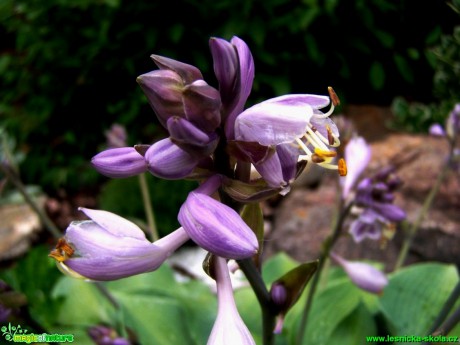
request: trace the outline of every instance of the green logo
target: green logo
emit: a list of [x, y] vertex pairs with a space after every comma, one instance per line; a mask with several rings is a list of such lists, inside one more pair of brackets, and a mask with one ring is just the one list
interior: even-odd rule
[[1, 330], [3, 334], [2, 335], [6, 340], [11, 341], [13, 340], [15, 335], [18, 334], [22, 335], [27, 333], [27, 329], [22, 329], [22, 327], [20, 325], [16, 326], [12, 326], [10, 322], [8, 325], [8, 327], [4, 325], [1, 329]]
[[69, 342], [69, 343], [74, 341], [74, 334], [49, 334], [45, 333], [41, 334], [27, 333], [29, 331], [27, 329], [23, 329], [20, 325], [12, 326], [10, 322], [7, 326], [2, 326], [1, 329], [2, 335], [7, 341], [27, 343], [28, 344], [40, 342], [48, 342], [46, 343], [54, 342], [58, 342], [62, 343]]

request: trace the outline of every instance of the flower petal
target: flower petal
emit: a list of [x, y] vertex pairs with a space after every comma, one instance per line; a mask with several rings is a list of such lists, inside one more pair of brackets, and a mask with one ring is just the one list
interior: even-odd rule
[[147, 164], [143, 156], [138, 153], [133, 147], [124, 147], [120, 148], [115, 148], [106, 150], [101, 152], [92, 158], [91, 163], [92, 165], [97, 171], [105, 176], [113, 178], [124, 178], [138, 175], [146, 171], [147, 171]]
[[288, 98], [283, 98], [280, 103], [274, 99], [262, 102], [252, 107], [247, 109], [236, 118], [235, 125], [235, 139], [245, 141], [255, 141], [262, 145], [267, 146], [293, 142], [296, 138], [300, 138], [305, 134], [306, 128], [313, 114], [313, 110], [311, 106], [300, 101], [304, 95], [289, 95], [292, 99], [288, 102]]
[[253, 256], [258, 251], [258, 241], [254, 233], [234, 210], [209, 196], [201, 193], [191, 192], [179, 211], [178, 220], [192, 240], [205, 249], [216, 255], [230, 259], [241, 259]]
[[159, 141], [152, 145], [147, 151], [145, 155], [145, 158], [148, 163], [148, 170], [155, 176], [166, 179], [181, 179], [189, 175], [193, 170], [200, 160], [194, 157], [172, 142], [171, 139], [167, 138]]

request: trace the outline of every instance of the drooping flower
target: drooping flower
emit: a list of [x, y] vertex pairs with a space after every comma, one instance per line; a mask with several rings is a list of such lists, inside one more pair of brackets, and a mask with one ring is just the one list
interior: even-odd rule
[[359, 288], [374, 294], [381, 294], [386, 285], [388, 285], [388, 280], [385, 275], [385, 274], [368, 264], [360, 262], [351, 262], [346, 260], [335, 253], [331, 252], [330, 254], [331, 258], [343, 268], [353, 283]]
[[58, 242], [56, 249], [51, 252], [50, 256], [56, 259], [61, 269], [71, 274], [76, 273], [82, 277], [94, 280], [114, 280], [156, 270], [169, 256], [174, 251], [189, 239], [187, 234], [182, 227], [152, 244], [147, 240], [143, 231], [133, 223], [115, 214], [105, 211], [80, 208], [91, 220], [72, 222], [67, 229], [65, 237]]
[[255, 345], [255, 341], [238, 312], [234, 299], [232, 286], [226, 261], [224, 258], [216, 257], [215, 256], [214, 267], [217, 288], [218, 310], [217, 316], [212, 331], [208, 340], [207, 345]]
[[451, 140], [457, 137], [457, 136], [460, 131], [460, 103], [457, 103], [449, 114], [446, 120], [444, 128], [440, 124], [436, 123], [431, 125], [428, 132], [432, 135], [437, 136], [447, 137]]
[[371, 158], [371, 149], [363, 137], [355, 136], [348, 142], [345, 148], [345, 159], [347, 163], [347, 167], [348, 171], [347, 175], [340, 180], [342, 185], [342, 196], [345, 200], [347, 198], [352, 188], [355, 184], [359, 177], [367, 166]]

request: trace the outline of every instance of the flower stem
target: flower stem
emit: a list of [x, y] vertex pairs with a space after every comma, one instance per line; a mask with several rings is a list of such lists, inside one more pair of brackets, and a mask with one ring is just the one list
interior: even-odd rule
[[314, 296], [316, 292], [321, 276], [322, 271], [328, 258], [330, 252], [338, 239], [340, 235], [343, 224], [351, 209], [353, 202], [350, 202], [341, 212], [337, 221], [335, 225], [333, 233], [326, 240], [320, 257], [318, 266], [317, 271], [312, 281], [309, 289], [307, 298], [306, 302], [299, 327], [296, 340], [296, 344], [302, 344], [303, 339], [305, 334], [308, 318], [312, 305]]
[[416, 219], [412, 224], [409, 229], [395, 265], [394, 270], [395, 271], [401, 268], [407, 258], [408, 253], [417, 232], [421, 224], [421, 223], [431, 207], [435, 197], [436, 196], [445, 177], [449, 168], [449, 162], [443, 166], [441, 171], [438, 175], [435, 183], [431, 189], [423, 204], [422, 208], [420, 210]]
[[153, 209], [146, 179], [145, 174], [139, 174], [139, 183], [141, 191], [145, 212], [147, 220], [148, 228], [153, 242], [159, 239], [158, 231], [156, 225], [154, 213]]
[[430, 330], [429, 329], [429, 334], [433, 334], [438, 328], [445, 319], [453, 307], [460, 296], [460, 281], [459, 281], [445, 303], [438, 316], [434, 322]]
[[270, 345], [274, 343], [274, 335], [273, 331], [275, 326], [276, 309], [273, 303], [272, 303], [270, 295], [260, 274], [256, 266], [251, 258], [238, 261], [238, 264], [248, 280], [259, 302], [262, 311], [263, 333], [263, 345]]

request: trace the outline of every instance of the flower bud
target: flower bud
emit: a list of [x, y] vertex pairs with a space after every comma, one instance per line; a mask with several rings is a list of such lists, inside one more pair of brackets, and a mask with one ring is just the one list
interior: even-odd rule
[[179, 222], [193, 241], [206, 250], [218, 256], [230, 259], [242, 259], [250, 257], [257, 253], [258, 247], [258, 241], [254, 233], [234, 210], [209, 196], [198, 192], [191, 192], [179, 212], [178, 218]]
[[185, 85], [180, 75], [173, 71], [167, 70], [155, 70], [139, 76], [136, 80], [146, 96], [149, 103], [156, 114], [161, 124], [165, 127], [167, 119], [171, 116], [185, 117], [182, 99], [183, 90]]
[[161, 70], [168, 71], [168, 70], [173, 71], [179, 75], [185, 84], [190, 84], [196, 80], [203, 79], [203, 77], [199, 69], [194, 66], [169, 58], [157, 55], [151, 55], [151, 58], [155, 63]]
[[384, 291], [383, 290], [388, 283], [388, 280], [384, 274], [369, 264], [357, 262], [351, 262], [344, 259], [338, 255], [334, 253], [330, 253], [330, 257], [340, 265], [341, 265], [353, 283], [360, 288], [371, 293], [380, 294]]
[[80, 208], [91, 220], [72, 222], [67, 229], [64, 239], [59, 240], [57, 248], [51, 252], [50, 256], [56, 259], [62, 270], [74, 276], [104, 281], [118, 279], [155, 270], [163, 263], [170, 254], [189, 239], [182, 227], [154, 243], [149, 242], [140, 228], [131, 222], [115, 214], [105, 211]]
[[108, 177], [115, 178], [124, 178], [137, 175], [147, 171], [147, 164], [143, 156], [138, 153], [133, 147], [123, 147], [119, 148], [109, 149], [101, 152], [92, 158], [91, 163], [98, 172]]
[[168, 137], [155, 143], [148, 149], [145, 155], [145, 159], [148, 164], [148, 170], [155, 176], [166, 179], [180, 179], [189, 175], [198, 164], [199, 160], [175, 144]]
[[183, 93], [183, 101], [185, 112], [187, 119], [206, 132], [212, 132], [221, 124], [221, 116], [220, 112], [221, 106], [221, 101], [219, 93], [216, 89], [210, 86], [204, 80], [197, 80], [191, 84], [187, 85]]

